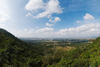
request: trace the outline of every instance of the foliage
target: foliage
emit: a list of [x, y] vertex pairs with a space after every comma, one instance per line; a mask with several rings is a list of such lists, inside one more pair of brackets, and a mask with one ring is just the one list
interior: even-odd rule
[[67, 47], [56, 47], [44, 45], [35, 45], [35, 42], [34, 45], [31, 45], [24, 42], [20, 40], [14, 36], [10, 33], [3, 29], [0, 29], [0, 67], [90, 67], [88, 66], [95, 67], [99, 67], [100, 65], [100, 37], [97, 38], [92, 44], [88, 45], [89, 44], [83, 45], [79, 45], [74, 47], [76, 48], [68, 50], [68, 48], [69, 48], [71, 47], [65, 48]]

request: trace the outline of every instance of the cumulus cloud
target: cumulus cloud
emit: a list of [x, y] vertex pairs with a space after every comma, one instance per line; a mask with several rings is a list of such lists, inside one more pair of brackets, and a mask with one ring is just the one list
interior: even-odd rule
[[[84, 17], [83, 15], [83, 19], [85, 19], [83, 21], [77, 20], [76, 23], [93, 23], [94, 21], [97, 22], [99, 20], [95, 19], [96, 18], [88, 13], [86, 13]], [[91, 20], [92, 20], [92, 21], [91, 22]]]
[[54, 28], [44, 27], [46, 28], [39, 29], [35, 32], [50, 32], [54, 30]]
[[35, 18], [39, 18], [46, 17], [50, 18], [50, 16], [54, 13], [58, 13], [56, 14], [63, 13], [62, 9], [59, 4], [59, 1], [57, 0], [50, 0], [47, 2], [42, 1], [44, 0], [31, 0], [27, 3], [29, 4], [26, 4], [26, 8], [25, 6], [26, 10], [36, 11], [37, 10], [42, 10], [44, 12], [37, 13], [39, 14], [33, 17]]
[[[54, 18], [52, 17], [52, 14], [60, 14], [63, 13], [62, 9], [58, 0], [48, 0], [48, 1], [44, 1], [44, 0], [29, 0], [29, 2], [26, 4], [25, 9], [31, 12], [31, 13], [26, 14], [26, 17], [31, 16], [35, 18], [44, 18], [45, 17], [49, 19], [49, 21], [48, 22], [52, 22], [55, 23], [62, 20], [59, 17], [56, 17]], [[54, 24], [46, 23], [46, 26], [49, 26], [50, 27], [50, 26], [53, 26]], [[34, 15], [34, 14], [36, 14]], [[35, 13], [36, 12], [36, 13]], [[34, 14], [33, 13], [34, 13]], [[32, 14], [33, 14], [33, 15]], [[52, 19], [51, 19], [52, 18]]]
[[54, 25], [55, 24], [45, 23], [47, 24], [45, 25], [50, 27]]
[[[96, 24], [85, 24], [80, 26], [79, 26], [75, 28], [63, 29], [60, 30], [60, 32], [83, 32], [91, 30], [91, 29], [96, 27], [97, 29], [98, 25]], [[100, 25], [100, 24], [99, 23], [99, 25]]]
[[13, 33], [17, 36], [20, 37], [36, 37], [45, 38], [49, 36], [52, 37], [54, 29], [55, 28], [44, 27], [46, 28], [36, 29], [37, 30], [31, 29], [27, 29], [21, 30], [17, 30], [17, 34], [16, 32], [15, 34], [13, 30], [12, 33]]
[[57, 31], [56, 32], [54, 28], [44, 27], [46, 28], [34, 29], [25, 29], [24, 31], [18, 32], [21, 34], [18, 35], [17, 33], [17, 36], [30, 37], [34, 37], [47, 38], [84, 38], [88, 37], [86, 38], [90, 37], [99, 36], [100, 32], [100, 23], [93, 23], [89, 24], [86, 24], [71, 28], [69, 28], [61, 29]]
[[44, 9], [45, 3], [44, 4], [43, 0], [31, 0], [26, 4], [26, 8], [25, 6], [26, 10], [31, 10], [32, 11], [33, 10]]
[[91, 20], [95, 19], [93, 16], [88, 13], [87, 12], [83, 18], [86, 20]]
[[[84, 22], [84, 23], [76, 27], [67, 28], [58, 30], [59, 31], [55, 31], [55, 30], [56, 29], [47, 27], [43, 28], [39, 29], [39, 28], [35, 30], [31, 30], [31, 31], [33, 33], [28, 33], [28, 31], [30, 32], [30, 30], [29, 30], [25, 32], [26, 33], [32, 37], [36, 37], [47, 38], [86, 38], [99, 36], [100, 32], [100, 24], [98, 19], [95, 19], [95, 24], [93, 20], [93, 22], [90, 21], [95, 18], [90, 18], [90, 16], [94, 17], [93, 16], [87, 13], [83, 18], [83, 20], [85, 16], [85, 18], [89, 18], [82, 21], [78, 21], [80, 20], [76, 21], [77, 23]], [[59, 19], [61, 18], [57, 17], [53, 20], [48, 20], [51, 22], [56, 22], [61, 20]], [[46, 23], [47, 26], [52, 26], [52, 24]]]
[[61, 20], [59, 17], [55, 17], [54, 20], [50, 19], [48, 20], [51, 22], [55, 23], [59, 21], [61, 21]]

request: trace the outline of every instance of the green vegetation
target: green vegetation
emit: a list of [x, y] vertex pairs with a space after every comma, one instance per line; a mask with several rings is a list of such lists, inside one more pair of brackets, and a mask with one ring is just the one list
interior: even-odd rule
[[41, 67], [39, 65], [41, 64], [40, 60], [42, 59], [38, 60], [40, 57], [38, 56], [42, 55], [42, 50], [38, 51], [38, 48], [36, 48], [31, 45], [29, 45], [22, 41], [18, 39], [14, 36], [8, 32], [2, 29], [0, 29], [0, 67], [34, 67], [32, 66]]
[[[95, 67], [99, 67], [100, 65], [100, 38], [99, 36], [96, 40], [92, 40], [95, 41], [91, 44], [84, 43], [82, 42], [76, 43], [72, 43], [72, 45], [63, 45], [65, 46], [57, 45], [58, 46], [50, 45], [48, 47], [47, 43], [44, 44], [40, 43], [40, 45], [36, 45], [34, 44], [36, 43], [32, 43], [35, 45], [30, 44], [28, 44], [20, 40], [14, 36], [10, 33], [4, 30], [5, 29], [0, 29], [0, 67], [90, 67], [88, 66]], [[74, 44], [79, 44], [76, 46], [74, 46]], [[60, 41], [59, 43], [61, 43]]]

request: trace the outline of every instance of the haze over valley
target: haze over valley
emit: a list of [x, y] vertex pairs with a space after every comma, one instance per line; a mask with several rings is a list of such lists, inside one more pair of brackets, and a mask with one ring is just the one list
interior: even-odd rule
[[0, 67], [100, 67], [100, 0], [0, 0]]

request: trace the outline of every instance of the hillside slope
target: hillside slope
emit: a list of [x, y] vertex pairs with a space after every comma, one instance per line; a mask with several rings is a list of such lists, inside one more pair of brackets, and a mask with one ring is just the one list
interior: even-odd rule
[[39, 45], [38, 47], [31, 45], [28, 44], [15, 37], [15, 36], [3, 29], [0, 29], [0, 67], [90, 67], [88, 66], [93, 67], [100, 67], [100, 37], [97, 38], [93, 43], [89, 45], [85, 45], [81, 46], [81, 45], [78, 47], [74, 49], [72, 49], [68, 51], [61, 50], [50, 47], [50, 48], [46, 46], [41, 46]]
[[15, 37], [15, 36], [3, 29], [0, 29], [0, 48], [6, 48], [4, 47], [8, 46], [12, 44], [13, 46], [16, 45], [25, 45], [27, 44]]
[[98, 37], [92, 44], [83, 46], [84, 47], [78, 47], [74, 50], [72, 50], [68, 52], [67, 52], [66, 56], [61, 59], [59, 63], [48, 66], [51, 67], [100, 67], [100, 37]]
[[39, 65], [40, 61], [37, 61], [38, 55], [40, 55], [36, 48], [33, 47], [33, 46], [26, 43], [20, 40], [10, 33], [3, 29], [0, 29], [0, 67], [31, 67], [35, 66], [36, 67], [41, 67]]

